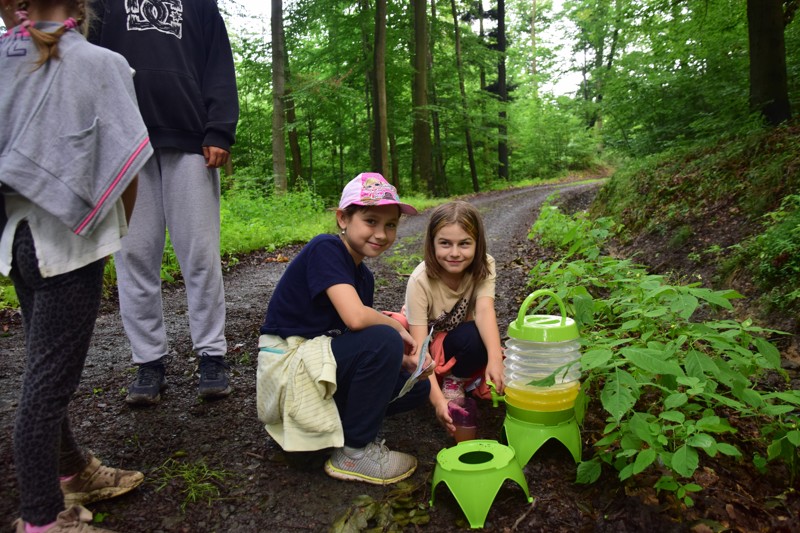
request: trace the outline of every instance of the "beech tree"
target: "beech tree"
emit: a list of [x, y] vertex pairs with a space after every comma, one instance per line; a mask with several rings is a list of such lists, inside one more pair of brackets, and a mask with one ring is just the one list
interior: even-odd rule
[[465, 85], [465, 77], [462, 57], [461, 42], [461, 33], [456, 5], [456, 0], [450, 0], [451, 6], [451, 13], [453, 21], [456, 64], [461, 102], [461, 107], [466, 148], [467, 152], [472, 188], [474, 192], [479, 192], [480, 188], [477, 173], [471, 132], [469, 108]]
[[506, 108], [503, 104], [508, 101], [508, 91], [506, 75], [506, 38], [505, 15], [505, 0], [498, 0], [497, 19], [498, 24], [497, 35], [497, 48], [500, 55], [498, 63], [498, 71], [497, 92], [501, 105], [498, 120], [498, 176], [504, 180], [508, 180], [509, 176], [509, 159], [507, 137], [508, 132], [507, 127], [507, 113]]
[[434, 192], [430, 122], [428, 107], [428, 38], [427, 5], [426, 0], [412, 0], [412, 7], [414, 35], [412, 105], [414, 118], [413, 130], [412, 172], [414, 177], [424, 182], [426, 191], [430, 193]]
[[380, 173], [385, 177], [389, 177], [387, 109], [386, 90], [386, 70], [385, 66], [386, 46], [386, 0], [376, 0], [375, 11], [374, 40], [371, 84], [372, 86], [373, 120], [374, 125], [371, 150], [372, 158], [372, 169]]
[[[436, 79], [434, 68], [437, 29], [435, 27], [429, 32], [430, 38], [428, 49], [428, 65], [429, 77], [428, 90], [430, 97], [431, 116], [433, 131], [432, 160], [433, 160], [432, 191], [435, 196], [446, 196], [448, 192], [444, 162], [444, 151], [441, 130], [441, 122], [439, 108], [439, 101], [437, 97]], [[437, 25], [438, 18], [436, 6], [437, 0], [431, 0], [431, 25]]]
[[285, 55], [283, 39], [283, 11], [282, 0], [272, 0], [271, 5], [272, 65], [273, 104], [272, 121], [272, 138], [273, 176], [276, 192], [287, 192], [286, 154], [284, 132], [285, 134], [285, 108], [284, 104], [285, 88], [285, 80], [284, 61]]
[[[749, 73], [750, 85], [750, 94], [749, 101], [751, 110], [762, 114], [769, 124], [776, 125], [791, 118], [787, 79], [785, 43], [784, 38], [784, 26], [789, 23], [798, 3], [797, 1], [771, 0], [747, 0], [747, 11], [750, 65]], [[783, 8], [786, 4], [788, 17], [785, 18]]]

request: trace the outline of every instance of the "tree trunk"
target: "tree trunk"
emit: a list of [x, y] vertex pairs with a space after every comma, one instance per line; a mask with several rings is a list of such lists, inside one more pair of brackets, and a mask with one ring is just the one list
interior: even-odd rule
[[467, 152], [473, 191], [479, 193], [479, 185], [475, 160], [474, 155], [474, 150], [471, 136], [470, 117], [466, 92], [465, 87], [465, 77], [463, 69], [463, 64], [461, 52], [461, 35], [456, 5], [455, 0], [451, 0], [451, 11], [454, 27], [454, 39], [456, 58], [457, 73], [458, 75], [464, 125], [465, 140]]
[[344, 170], [344, 158], [345, 146], [340, 137], [338, 144], [338, 151], [339, 173], [342, 185], [341, 189], [346, 182], [346, 178]]
[[[376, 145], [373, 117], [373, 109], [375, 98], [374, 92], [375, 82], [375, 73], [369, 60], [373, 53], [372, 46], [367, 28], [363, 25], [359, 25], [361, 32], [362, 58], [365, 67], [364, 76], [365, 122], [372, 125], [369, 130], [369, 150], [371, 165], [375, 158], [374, 150]], [[372, 9], [369, 0], [358, 0], [358, 5], [362, 16], [366, 18]], [[335, 41], [332, 35], [332, 41]]]
[[[428, 69], [430, 73], [429, 91], [431, 96], [432, 112], [431, 112], [433, 127], [433, 163], [434, 167], [433, 184], [433, 188], [435, 196], [443, 197], [448, 195], [448, 189], [444, 166], [444, 159], [443, 146], [441, 140], [441, 136], [440, 119], [438, 111], [438, 104], [434, 71], [435, 30], [430, 32]], [[431, 0], [431, 19], [433, 24], [437, 21], [436, 0]]]
[[426, 189], [430, 194], [434, 192], [432, 177], [432, 153], [427, 94], [427, 60], [428, 56], [427, 5], [425, 0], [412, 0], [412, 6], [414, 26], [414, 72], [412, 94], [413, 118], [413, 150], [412, 157], [414, 170], [412, 174], [425, 182]]
[[286, 154], [284, 133], [285, 127], [285, 111], [284, 106], [285, 76], [284, 65], [285, 53], [283, 39], [283, 27], [282, 0], [272, 0], [271, 26], [272, 44], [272, 73], [273, 95], [272, 130], [273, 175], [275, 192], [284, 194], [287, 190], [286, 165]]
[[791, 118], [791, 112], [788, 91], [784, 35], [784, 23], [782, 5], [782, 0], [747, 0], [747, 12], [749, 39], [750, 77], [750, 94], [749, 101], [751, 111], [760, 112], [770, 125], [777, 125]]
[[[486, 37], [484, 23], [484, 15], [483, 0], [477, 0], [478, 15], [479, 21], [479, 42], [486, 47]], [[487, 88], [486, 77], [486, 71], [481, 61], [479, 68], [480, 88], [482, 93]]]
[[506, 50], [505, 13], [505, 0], [498, 0], [498, 30], [497, 43], [500, 56], [498, 67], [498, 94], [500, 101], [501, 109], [499, 113], [498, 134], [499, 138], [498, 143], [498, 175], [500, 179], [508, 180], [509, 176], [509, 163], [507, 139], [507, 119], [506, 108], [508, 100], [508, 93], [506, 79]]
[[308, 147], [308, 154], [309, 160], [308, 165], [308, 178], [309, 182], [313, 182], [314, 176], [314, 153], [313, 148], [314, 128], [314, 124], [313, 119], [309, 118], [308, 121], [307, 139]]
[[389, 145], [391, 164], [391, 183], [398, 189], [400, 185], [399, 178], [399, 160], [398, 156], [397, 149], [396, 135], [393, 133], [389, 135]]
[[387, 177], [389, 169], [388, 142], [386, 80], [385, 58], [386, 52], [386, 0], [376, 0], [375, 15], [375, 30], [373, 60], [373, 91], [374, 129], [372, 137], [372, 169]]
[[[492, 164], [493, 152], [489, 143], [485, 135], [480, 135], [479, 146], [482, 147], [481, 154], [482, 168], [488, 168]], [[486, 13], [484, 10], [483, 0], [477, 0], [476, 3], [478, 11], [479, 25], [479, 42], [484, 46], [488, 46], [486, 35], [484, 20]], [[480, 92], [484, 95], [487, 88], [487, 74], [483, 62], [480, 62], [479, 71]], [[487, 117], [485, 100], [479, 99], [479, 116], [482, 117]], [[486, 123], [486, 119], [482, 118], [479, 127], [479, 131], [483, 130], [488, 131], [491, 126]]]
[[[291, 73], [288, 67], [288, 59], [285, 59], [285, 71], [288, 87], [285, 92], [286, 124], [288, 128], [288, 137], [291, 156], [290, 187], [295, 185], [298, 179], [302, 177], [302, 163], [301, 152], [299, 144], [299, 138], [297, 130], [297, 122], [295, 110], [294, 100], [291, 89]], [[283, 41], [285, 44], [285, 35]]]
[[[531, 39], [531, 74], [533, 78], [534, 87], [538, 86], [537, 85], [536, 79], [537, 69], [536, 44], [536, 26], [537, 4], [537, 0], [532, 0], [531, 27], [530, 33]], [[534, 89], [534, 95], [539, 92], [535, 89]]]

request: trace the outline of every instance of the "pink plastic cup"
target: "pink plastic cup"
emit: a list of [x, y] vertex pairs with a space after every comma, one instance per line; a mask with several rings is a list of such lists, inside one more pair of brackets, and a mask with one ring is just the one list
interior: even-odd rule
[[448, 404], [448, 411], [456, 428], [455, 430], [454, 437], [457, 443], [468, 440], [472, 440], [476, 438], [477, 430], [477, 405], [475, 399], [464, 397], [451, 400]]

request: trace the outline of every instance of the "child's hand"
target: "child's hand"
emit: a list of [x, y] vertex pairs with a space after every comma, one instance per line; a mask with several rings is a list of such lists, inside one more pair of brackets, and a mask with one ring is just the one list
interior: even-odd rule
[[[414, 354], [405, 353], [403, 359], [402, 368], [411, 373], [415, 372], [417, 370], [418, 360], [418, 356]], [[427, 353], [425, 359], [423, 362], [422, 370], [419, 379], [424, 379], [429, 377], [433, 373], [435, 366], [433, 361]]]
[[418, 359], [416, 355], [406, 353], [403, 357], [402, 364], [402, 368], [408, 372], [412, 373], [416, 370], [417, 366]]
[[[418, 347], [417, 343], [408, 331], [403, 329], [399, 332], [405, 344], [404, 349], [404, 354], [407, 356], [412, 356], [416, 357]], [[415, 362], [414, 368], [416, 368], [416, 364]]]
[[435, 369], [435, 364], [433, 360], [430, 355], [431, 354], [426, 354], [425, 359], [423, 363], [423, 370], [421, 374], [421, 378], [427, 378], [432, 375]]
[[445, 428], [451, 436], [454, 434], [456, 429], [452, 419], [449, 413], [448, 406], [448, 402], [442, 397], [441, 401], [435, 402], [435, 410], [437, 418], [439, 421]]
[[491, 358], [487, 365], [485, 373], [485, 380], [490, 381], [495, 385], [498, 394], [503, 394], [504, 388], [504, 366], [501, 360]]

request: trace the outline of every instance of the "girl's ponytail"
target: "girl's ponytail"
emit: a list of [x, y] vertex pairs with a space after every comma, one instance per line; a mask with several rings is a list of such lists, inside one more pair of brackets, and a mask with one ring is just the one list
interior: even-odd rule
[[71, 29], [81, 28], [82, 32], [85, 32], [87, 15], [86, 0], [75, 0], [78, 15], [77, 19], [72, 17], [65, 20], [63, 25], [52, 32], [45, 32], [37, 29], [28, 17], [28, 12], [29, 0], [19, 0], [17, 5], [18, 9], [15, 14], [19, 25], [23, 27], [23, 31], [27, 32], [39, 50], [40, 54], [39, 58], [36, 62], [36, 69], [47, 63], [51, 58], [59, 59], [58, 47], [58, 43], [65, 32]]

